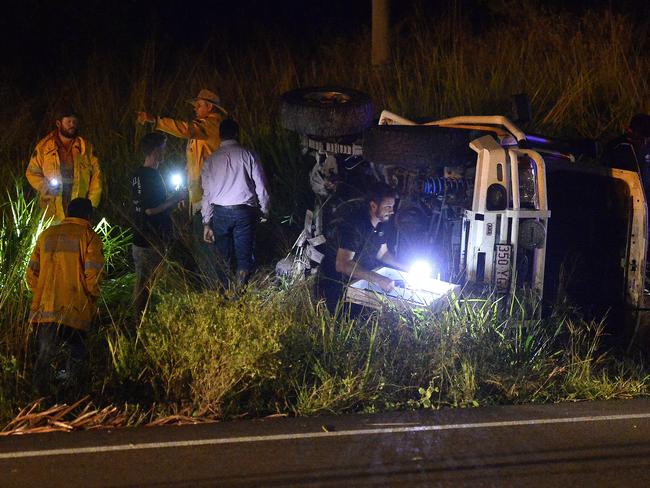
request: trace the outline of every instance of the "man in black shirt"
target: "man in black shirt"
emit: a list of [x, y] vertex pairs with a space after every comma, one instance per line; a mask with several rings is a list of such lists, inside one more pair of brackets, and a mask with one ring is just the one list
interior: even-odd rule
[[132, 180], [132, 187], [134, 234], [132, 250], [135, 267], [136, 277], [133, 295], [134, 303], [139, 318], [149, 298], [149, 290], [151, 279], [156, 268], [160, 265], [172, 234], [170, 211], [175, 205], [186, 197], [186, 192], [178, 191], [168, 198], [165, 183], [158, 169], [159, 164], [164, 157], [166, 141], [166, 136], [156, 132], [145, 135], [140, 144], [140, 148], [145, 157], [143, 165], [134, 173]]
[[344, 286], [351, 281], [363, 279], [376, 284], [388, 293], [396, 286], [392, 280], [371, 270], [382, 265], [404, 270], [404, 265], [389, 251], [387, 239], [387, 225], [394, 213], [395, 191], [385, 183], [379, 182], [371, 186], [367, 199], [367, 207], [349, 217], [338, 229], [336, 237], [328, 241], [319, 276], [319, 290], [330, 311], [334, 311], [342, 295]]

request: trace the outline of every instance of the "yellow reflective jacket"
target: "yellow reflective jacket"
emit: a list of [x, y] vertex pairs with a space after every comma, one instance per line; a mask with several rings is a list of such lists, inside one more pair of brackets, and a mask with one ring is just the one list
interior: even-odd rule
[[[54, 196], [47, 194], [49, 181], [55, 178], [61, 181], [61, 165], [56, 142], [56, 131], [54, 131], [38, 142], [29, 162], [26, 172], [27, 178], [30, 184], [39, 194], [41, 207], [46, 209], [46, 217], [54, 216], [57, 221], [61, 221], [66, 217], [61, 194]], [[73, 142], [75, 153], [73, 170], [74, 176], [70, 199], [81, 197], [90, 198], [93, 207], [97, 207], [100, 201], [102, 190], [102, 176], [98, 160], [93, 153], [92, 145], [80, 137], [76, 137]]]
[[30, 315], [30, 323], [55, 323], [82, 330], [88, 329], [96, 309], [95, 302], [100, 293], [100, 285], [103, 274], [104, 261], [102, 242], [100, 238], [94, 231], [88, 221], [78, 218], [65, 218], [62, 222], [43, 231], [39, 237], [28, 265], [26, 276], [28, 284], [33, 293]]
[[156, 117], [155, 129], [168, 133], [176, 137], [189, 139], [186, 150], [187, 162], [187, 175], [189, 196], [192, 212], [200, 210], [202, 197], [201, 176], [201, 167], [206, 158], [220, 146], [219, 126], [223, 118], [221, 114], [212, 112], [206, 117], [189, 122], [160, 117]]

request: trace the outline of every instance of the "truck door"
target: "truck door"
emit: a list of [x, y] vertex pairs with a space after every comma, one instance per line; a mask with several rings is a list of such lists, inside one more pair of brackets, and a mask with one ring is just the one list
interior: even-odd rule
[[561, 161], [547, 161], [548, 200], [554, 214], [549, 224], [546, 260], [546, 279], [543, 296], [551, 303], [564, 300], [579, 307], [588, 317], [601, 318], [606, 315], [608, 337], [619, 345], [625, 345], [636, 335], [641, 337], [650, 326], [650, 320], [644, 320], [647, 313], [643, 311], [646, 258], [646, 203], [638, 173]]

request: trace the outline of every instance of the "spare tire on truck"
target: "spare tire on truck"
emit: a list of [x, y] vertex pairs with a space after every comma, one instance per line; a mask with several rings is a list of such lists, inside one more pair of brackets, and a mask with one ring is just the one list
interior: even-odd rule
[[408, 169], [421, 169], [433, 167], [456, 166], [462, 166], [472, 164], [476, 161], [476, 153], [469, 147], [469, 143], [473, 140], [490, 133], [480, 130], [418, 125], [383, 125], [371, 127], [363, 133], [363, 156], [365, 160], [382, 165], [398, 166]]
[[332, 86], [324, 87], [309, 87], [292, 90], [283, 94], [280, 111], [280, 123], [286, 129], [305, 135], [323, 138], [360, 134], [373, 123], [374, 108], [371, 98], [365, 93], [347, 88]]

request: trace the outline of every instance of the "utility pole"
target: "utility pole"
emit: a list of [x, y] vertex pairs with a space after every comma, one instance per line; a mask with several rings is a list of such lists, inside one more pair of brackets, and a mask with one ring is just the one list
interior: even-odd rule
[[372, 38], [371, 57], [372, 65], [376, 67], [387, 63], [390, 55], [389, 42], [389, 4], [390, 0], [372, 0]]

